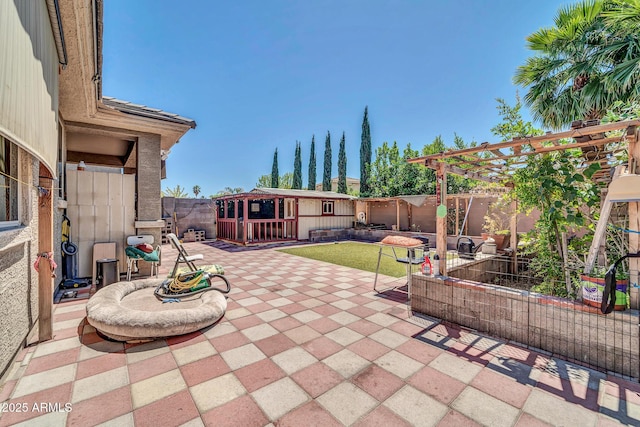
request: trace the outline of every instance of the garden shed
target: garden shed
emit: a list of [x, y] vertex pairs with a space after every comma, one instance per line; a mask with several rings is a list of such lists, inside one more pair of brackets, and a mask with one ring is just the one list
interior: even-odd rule
[[293, 189], [257, 188], [249, 192], [218, 197], [215, 201], [216, 208], [217, 238], [240, 244], [268, 243], [282, 241], [308, 240], [310, 230], [345, 228], [352, 227], [355, 219], [353, 196], [332, 192]]

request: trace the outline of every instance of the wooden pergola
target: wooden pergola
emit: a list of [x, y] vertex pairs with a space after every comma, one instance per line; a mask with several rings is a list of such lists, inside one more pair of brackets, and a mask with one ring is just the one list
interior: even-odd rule
[[[441, 204], [446, 199], [447, 177], [448, 173], [491, 183], [500, 183], [507, 186], [512, 185], [513, 174], [520, 168], [525, 167], [529, 156], [573, 149], [579, 149], [582, 154], [582, 168], [594, 163], [600, 163], [600, 170], [594, 174], [593, 179], [606, 185], [612, 180], [612, 168], [617, 166], [615, 155], [628, 151], [627, 173], [640, 174], [640, 154], [639, 131], [640, 119], [603, 124], [598, 121], [579, 121], [572, 123], [571, 130], [537, 136], [528, 136], [491, 144], [486, 142], [474, 147], [447, 151], [423, 157], [409, 159], [408, 163], [418, 163], [435, 170], [437, 178], [437, 203]], [[438, 216], [436, 224], [436, 249], [440, 259], [446, 259], [447, 244], [446, 225], [446, 217]], [[629, 202], [630, 229], [640, 230], [640, 202]], [[634, 253], [640, 250], [639, 234], [629, 234], [629, 252]], [[638, 259], [630, 259], [631, 283], [638, 283]], [[440, 262], [440, 274], [446, 276], [446, 262]], [[517, 244], [516, 230], [512, 230], [512, 248]], [[515, 217], [512, 221], [512, 229], [516, 225]]]

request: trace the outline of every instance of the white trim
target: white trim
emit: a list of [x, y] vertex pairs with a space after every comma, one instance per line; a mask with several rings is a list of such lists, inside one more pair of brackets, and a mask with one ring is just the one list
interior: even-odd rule
[[[295, 219], [295, 207], [296, 199], [290, 198], [285, 198], [284, 201], [284, 219]], [[289, 213], [289, 215], [286, 214]]]
[[[324, 200], [322, 201], [322, 205], [321, 212], [322, 216], [334, 216], [335, 214], [335, 201], [333, 200]], [[325, 211], [325, 206], [331, 206], [330, 212], [329, 213], [326, 209]]]
[[[23, 194], [23, 186], [22, 182], [25, 181], [22, 172], [22, 161], [24, 160], [21, 153], [22, 151], [21, 147], [10, 139], [0, 135], [0, 144], [4, 145], [7, 141], [9, 145], [10, 166], [15, 168], [15, 177], [9, 178], [9, 181], [16, 179], [16, 189], [15, 200], [10, 201], [16, 205], [16, 219], [5, 221], [0, 220], [0, 228], [4, 229], [7, 228], [20, 226], [23, 210], [22, 204], [21, 202]], [[11, 170], [7, 173], [11, 176]], [[11, 206], [9, 208], [11, 211]]]

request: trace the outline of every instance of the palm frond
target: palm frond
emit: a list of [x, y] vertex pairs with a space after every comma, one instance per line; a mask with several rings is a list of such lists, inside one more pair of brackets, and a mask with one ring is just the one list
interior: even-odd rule
[[574, 120], [601, 115], [617, 100], [625, 100], [637, 97], [640, 91], [640, 0], [584, 0], [572, 5], [561, 7], [554, 18], [555, 27], [541, 29], [527, 37], [528, 47], [537, 53], [528, 60], [515, 71], [513, 82], [528, 89], [523, 101], [531, 108], [533, 117], [552, 129], [558, 129]]
[[640, 56], [636, 57], [618, 64], [607, 74], [605, 81], [605, 85], [612, 90], [618, 87], [624, 91], [640, 85]]
[[637, 29], [640, 24], [640, 0], [615, 0], [612, 2], [613, 6], [610, 10], [605, 10], [602, 14], [607, 22], [612, 25], [632, 26]]

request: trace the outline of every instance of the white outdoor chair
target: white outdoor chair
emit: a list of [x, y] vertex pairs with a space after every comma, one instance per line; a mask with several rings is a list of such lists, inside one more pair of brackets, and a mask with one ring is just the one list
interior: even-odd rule
[[136, 246], [142, 244], [148, 244], [153, 245], [154, 241], [154, 237], [151, 235], [139, 235], [135, 236], [128, 236], [126, 242], [128, 246], [125, 250], [127, 258], [127, 281], [131, 281], [131, 275], [135, 264], [135, 270], [138, 271], [137, 264], [140, 259], [149, 262], [151, 265], [151, 275], [157, 278], [158, 276], [158, 266], [161, 254], [160, 253], [161, 250], [159, 245], [157, 245], [152, 253], [145, 253], [137, 249]]

